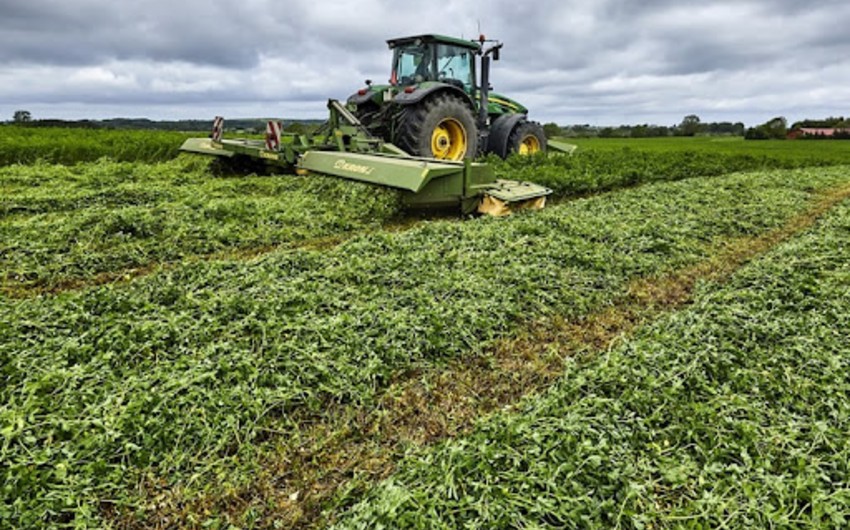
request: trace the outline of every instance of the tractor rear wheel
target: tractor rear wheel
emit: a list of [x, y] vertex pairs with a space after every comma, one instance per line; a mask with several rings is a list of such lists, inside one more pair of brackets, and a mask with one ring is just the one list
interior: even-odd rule
[[532, 155], [537, 153], [546, 151], [546, 137], [542, 126], [538, 122], [521, 121], [514, 129], [508, 139], [508, 152], [523, 155]]
[[478, 139], [478, 131], [471, 109], [459, 98], [446, 94], [435, 96], [404, 108], [400, 114], [395, 130], [395, 144], [412, 155], [447, 160], [461, 160], [474, 157], [477, 153]]

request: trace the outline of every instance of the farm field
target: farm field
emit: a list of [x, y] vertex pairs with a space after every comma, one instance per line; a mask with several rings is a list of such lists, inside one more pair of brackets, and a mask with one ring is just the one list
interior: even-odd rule
[[740, 270], [727, 285], [701, 285], [691, 307], [657, 320], [613, 348], [586, 359], [569, 360], [562, 378], [552, 388], [480, 423], [472, 435], [407, 457], [396, 474], [369, 493], [335, 528], [669, 528], [846, 528], [850, 514], [850, 408], [848, 404], [850, 336], [845, 332], [850, 324], [850, 205], [846, 200], [809, 232], [782, 245]]
[[691, 137], [645, 138], [571, 138], [563, 140], [577, 145], [581, 150], [606, 151], [628, 148], [633, 150], [665, 152], [676, 151], [686, 151], [707, 152], [717, 155], [739, 154], [760, 157], [780, 157], [790, 160], [810, 160], [819, 164], [825, 161], [841, 162], [846, 161], [847, 151], [846, 141], [838, 140], [827, 140], [821, 145], [811, 145], [822, 141], [759, 141], [745, 140], [741, 137], [726, 137], [697, 136]]
[[57, 127], [26, 127], [7, 125], [0, 127], [0, 166], [14, 164], [29, 164], [40, 161], [69, 164], [96, 160], [105, 156], [118, 161], [142, 161], [151, 163], [165, 161], [177, 156], [179, 146], [186, 138], [199, 135], [196, 133], [154, 131], [91, 129], [72, 129]]
[[107, 281], [144, 272], [146, 268], [203, 255], [261, 249], [275, 245], [291, 245], [369, 227], [376, 228], [397, 214], [398, 202], [395, 192], [323, 177], [300, 178], [212, 177], [207, 159], [185, 155], [166, 162], [156, 163], [99, 161], [70, 166], [41, 164], [0, 168], [0, 186], [4, 194], [0, 202], [0, 239], [5, 247], [0, 259], [3, 291], [12, 292], [55, 289], [90, 282]]
[[[718, 474], [736, 461], [754, 496], [776, 495], [776, 517], [755, 522], [782, 521], [795, 500], [776, 477], [841, 476], [820, 461], [843, 455], [835, 437], [820, 447], [819, 461], [774, 470], [756, 458], [756, 447], [776, 459], [812, 440], [824, 416], [795, 411], [798, 428], [767, 449], [752, 444], [781, 432], [769, 424], [790, 410], [793, 398], [840, 401], [843, 380], [793, 380], [787, 389], [775, 385], [794, 362], [840, 367], [842, 337], [828, 331], [847, 319], [841, 267], [847, 232], [850, 167], [830, 142], [801, 142], [815, 151], [809, 155], [722, 153], [684, 149], [587, 149], [573, 156], [495, 161], [497, 173], [550, 185], [557, 197], [546, 210], [505, 218], [404, 218], [394, 192], [322, 177], [213, 177], [205, 159], [186, 155], [123, 162], [104, 159], [63, 166], [58, 160], [0, 168], [3, 294], [0, 298], [0, 458], [4, 463], [0, 519], [15, 527], [304, 527], [336, 523], [345, 527], [457, 527], [460, 519], [491, 528], [522, 520], [527, 525], [608, 525], [618, 517], [632, 525], [737, 515], [723, 510], [746, 493], [718, 488], [707, 502], [695, 483], [701, 472]], [[736, 317], [800, 344], [775, 358], [762, 351], [744, 360], [740, 346], [758, 343], [752, 334], [735, 342]], [[733, 418], [724, 431], [689, 432], [689, 423], [651, 424], [668, 413], [681, 422]], [[587, 507], [563, 513], [535, 504], [543, 490]], [[752, 381], [775, 398], [741, 405], [743, 381]], [[828, 316], [800, 331], [805, 308], [820, 304]], [[825, 521], [844, 505], [838, 488], [816, 516]], [[486, 447], [505, 457], [497, 468], [476, 468]], [[785, 292], [807, 286], [783, 307], [780, 331], [771, 327]], [[749, 280], [762, 298], [729, 304]], [[564, 491], [546, 485], [572, 466], [578, 469]], [[608, 328], [594, 339], [581, 334], [603, 315]], [[738, 375], [723, 355], [760, 367]], [[708, 440], [727, 444], [729, 451], [705, 456]], [[783, 268], [782, 282], [761, 281], [771, 268]], [[804, 482], [818, 503], [825, 486]], [[758, 258], [723, 286], [724, 278], [752, 258]], [[658, 294], [675, 277], [680, 291]], [[575, 464], [582, 447], [593, 466]], [[831, 407], [837, 422], [846, 422], [845, 409]], [[437, 490], [441, 502], [430, 506], [423, 499]], [[805, 358], [800, 343], [821, 346]], [[695, 351], [708, 340], [716, 356]], [[552, 451], [564, 434], [567, 452]], [[631, 335], [623, 345], [607, 346], [623, 334]], [[683, 307], [698, 283], [694, 306]], [[527, 342], [546, 346], [532, 355]], [[810, 261], [787, 261], [796, 252]], [[658, 393], [659, 381], [676, 383]]]
[[565, 140], [578, 146], [575, 156], [550, 159], [541, 158], [532, 163], [518, 158], [496, 166], [501, 177], [533, 181], [551, 187], [561, 194], [577, 195], [619, 188], [640, 183], [694, 177], [705, 177], [734, 172], [770, 169], [788, 169], [802, 167], [818, 167], [850, 163], [850, 147], [843, 141], [745, 141], [739, 138], [716, 138], [702, 137], [686, 138], [675, 137], [671, 138], [625, 139], [593, 139], [571, 138]]
[[[51, 291], [129, 278], [184, 260], [233, 253], [256, 253], [278, 246], [303, 245], [392, 224], [398, 219], [398, 199], [395, 192], [315, 177], [309, 179], [240, 177], [212, 178], [209, 161], [162, 149], [180, 144], [183, 134], [132, 131], [139, 161], [119, 162], [107, 159], [65, 165], [61, 156], [34, 164], [0, 166], [0, 241], [5, 247], [0, 259], [0, 290], [13, 295]], [[651, 182], [715, 176], [740, 171], [801, 167], [850, 163], [850, 153], [841, 142], [740, 142], [761, 149], [766, 144], [782, 146], [756, 155], [741, 150], [709, 152], [705, 138], [635, 141], [638, 148], [596, 149], [609, 140], [597, 140], [572, 157], [541, 157], [530, 160], [491, 161], [500, 177], [537, 182], [553, 189], [555, 200], [591, 194]], [[96, 144], [103, 154], [123, 139], [126, 131], [71, 131], [2, 127], [0, 135], [14, 130], [33, 146], [48, 144], [54, 135], [64, 139], [73, 154], [73, 135], [84, 134], [79, 143], [84, 149]], [[0, 144], [0, 158], [17, 159], [15, 142]], [[725, 146], [736, 142], [725, 140], [715, 144]], [[159, 154], [151, 164], [151, 152]], [[98, 138], [110, 140], [100, 146]]]

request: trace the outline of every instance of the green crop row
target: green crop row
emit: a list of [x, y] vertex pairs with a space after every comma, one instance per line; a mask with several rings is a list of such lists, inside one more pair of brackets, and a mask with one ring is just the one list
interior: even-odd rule
[[407, 458], [397, 474], [373, 490], [336, 528], [452, 529], [459, 528], [688, 528], [847, 528], [850, 523], [850, 280], [850, 206], [845, 202], [810, 232], [787, 243], [739, 272], [727, 286], [704, 285], [693, 306], [652, 324], [624, 344], [589, 361], [566, 359], [567, 371], [559, 383], [543, 395], [526, 400], [515, 412], [499, 414], [480, 423], [474, 434]]
[[627, 139], [621, 138], [572, 138], [564, 140], [579, 146], [579, 152], [588, 151], [617, 151], [627, 148], [635, 150], [657, 152], [704, 152], [720, 155], [738, 155], [747, 154], [762, 158], [777, 158], [802, 163], [809, 161], [828, 161], [833, 164], [848, 164], [850, 156], [843, 140], [826, 140], [823, 144], [816, 147], [806, 146], [808, 142], [792, 141], [764, 141], [758, 142], [746, 141], [739, 137], [669, 137], [662, 138]]
[[[397, 193], [350, 182], [312, 177], [308, 179], [288, 176], [212, 178], [208, 159], [187, 154], [175, 160], [157, 164], [118, 162], [107, 160], [71, 166], [42, 164], [0, 167], [0, 242], [5, 247], [0, 259], [0, 280], [7, 289], [46, 288], [87, 281], [102, 274], [120, 274], [127, 270], [204, 254], [284, 244], [337, 234], [385, 222], [397, 213]], [[662, 151], [621, 149], [580, 152], [574, 156], [515, 157], [507, 161], [490, 160], [500, 177], [538, 182], [554, 189], [557, 196], [571, 196], [614, 189], [635, 184], [703, 176], [714, 176], [742, 170], [812, 163], [810, 159], [769, 158], [738, 153], [718, 155], [705, 151]], [[827, 144], [808, 142], [807, 147]], [[820, 163], [833, 163], [828, 157]]]
[[[66, 166], [39, 163], [31, 166], [15, 165], [0, 168], [0, 241], [5, 249], [0, 257], [0, 281], [7, 290], [46, 288], [87, 282], [100, 275], [115, 276], [136, 269], [198, 255], [277, 245], [337, 234], [384, 222], [396, 213], [396, 194], [351, 183], [334, 184], [322, 179], [293, 179], [288, 177], [212, 179], [205, 158], [183, 156], [179, 160], [156, 164], [104, 161]], [[764, 142], [747, 151], [743, 142], [677, 141], [633, 140], [636, 149], [610, 146], [598, 141], [573, 156], [515, 157], [507, 161], [490, 159], [499, 177], [537, 182], [552, 187], [557, 197], [581, 195], [644, 183], [768, 168], [834, 164], [850, 157], [845, 150], [837, 151], [831, 142]], [[112, 153], [115, 146], [128, 150], [118, 158], [147, 160], [174, 157], [176, 150], [162, 157], [145, 155], [166, 145], [176, 147], [184, 137], [177, 133], [2, 127], [0, 131], [6, 141], [0, 151], [15, 152], [16, 142], [39, 144], [56, 137], [58, 146], [98, 146], [90, 153]], [[69, 163], [86, 157], [43, 157]], [[132, 138], [145, 145], [136, 148]]]
[[138, 489], [143, 476], [192, 492], [250, 483], [252, 466], [258, 465], [268, 433], [283, 432], [296, 441], [300, 426], [292, 420], [294, 412], [321, 409], [330, 400], [369, 404], [398, 372], [464, 355], [534, 319], [553, 314], [577, 317], [618, 300], [631, 280], [691, 264], [709, 256], [714, 243], [725, 238], [760, 233], [782, 225], [788, 217], [806, 208], [818, 190], [847, 182], [846, 167], [827, 170], [759, 173], [654, 185], [554, 206], [547, 210], [500, 219], [482, 218], [462, 222], [431, 222], [403, 232], [380, 232], [359, 236], [331, 249], [278, 251], [255, 260], [188, 264], [126, 284], [25, 300], [0, 300], [0, 401], [1, 519], [16, 527], [99, 524], [98, 499], [146, 512]]
[[78, 129], [56, 127], [42, 128], [10, 126], [0, 127], [0, 166], [15, 164], [30, 164], [40, 160], [51, 163], [72, 164], [108, 157], [118, 161], [140, 161], [152, 163], [170, 160], [178, 155], [178, 149], [187, 138], [200, 135], [198, 133], [134, 130]]
[[6, 288], [48, 287], [166, 261], [177, 261], [187, 257], [227, 251], [293, 243], [379, 225], [398, 212], [398, 196], [394, 191], [325, 177], [213, 177], [208, 170], [209, 159], [185, 156], [160, 164], [122, 163], [105, 160], [71, 167], [41, 164], [0, 168], [0, 187], [5, 192], [0, 202], [0, 241], [4, 247], [0, 257], [0, 279]]
[[531, 158], [513, 157], [503, 162], [494, 157], [489, 159], [500, 178], [530, 181], [552, 188], [557, 196], [572, 196], [609, 190], [650, 182], [679, 180], [685, 178], [715, 176], [736, 172], [850, 164], [850, 152], [842, 142], [837, 150], [832, 142], [808, 149], [807, 143], [776, 142], [771, 145], [797, 146], [783, 150], [729, 149], [730, 142], [709, 143], [643, 142], [635, 140], [630, 144], [622, 141], [614, 147], [603, 148], [600, 140], [570, 156], [544, 155]]

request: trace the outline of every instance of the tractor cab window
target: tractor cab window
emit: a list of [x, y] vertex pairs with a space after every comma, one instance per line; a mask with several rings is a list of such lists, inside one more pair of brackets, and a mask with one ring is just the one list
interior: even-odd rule
[[400, 85], [404, 86], [427, 81], [432, 81], [436, 80], [436, 76], [432, 54], [429, 46], [411, 44], [411, 45], [400, 46], [396, 50], [395, 73], [394, 77]]
[[457, 85], [466, 89], [470, 90], [473, 84], [472, 60], [470, 50], [462, 47], [442, 44], [437, 44], [437, 80]]
[[396, 48], [394, 77], [394, 81], [402, 86], [406, 86], [427, 81], [439, 81], [454, 84], [465, 89], [470, 90], [473, 84], [472, 58], [470, 50], [462, 47], [443, 44], [420, 44], [403, 45]]

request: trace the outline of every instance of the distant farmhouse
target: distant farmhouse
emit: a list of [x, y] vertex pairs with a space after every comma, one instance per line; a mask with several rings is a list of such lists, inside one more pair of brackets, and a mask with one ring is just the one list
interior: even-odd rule
[[836, 139], [841, 138], [843, 139], [850, 138], [850, 129], [846, 128], [825, 128], [803, 127], [798, 127], [790, 130], [787, 134], [787, 139], [794, 139], [807, 138], [812, 139], [817, 138], [830, 139], [834, 138]]

